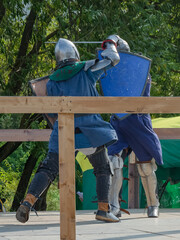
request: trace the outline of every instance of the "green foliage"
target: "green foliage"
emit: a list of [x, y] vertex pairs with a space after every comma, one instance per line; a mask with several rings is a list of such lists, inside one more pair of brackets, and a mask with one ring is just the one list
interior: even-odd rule
[[0, 166], [0, 188], [1, 198], [5, 198], [6, 200], [5, 204], [4, 204], [7, 211], [10, 209], [13, 199], [18, 183], [18, 180], [20, 176], [20, 172], [14, 171], [13, 166], [12, 168], [7, 159], [3, 162], [3, 166]]
[[60, 210], [60, 203], [59, 196], [60, 198], [59, 194], [58, 183], [58, 178], [57, 178], [50, 187], [47, 194], [47, 211], [55, 211]]
[[6, 129], [10, 128], [15, 129], [19, 128], [19, 124], [22, 116], [22, 114], [0, 114], [0, 129]]
[[[111, 34], [117, 33], [128, 42], [131, 48], [132, 52], [141, 52], [146, 56], [152, 59], [151, 73], [153, 78], [154, 84], [152, 88], [152, 95], [160, 96], [178, 96], [180, 91], [179, 83], [179, 37], [178, 30], [179, 8], [178, 1], [167, 1], [163, 0], [151, 1], [121, 1], [116, 0], [112, 1], [102, 0], [100, 4], [98, 1], [62, 1], [60, 6], [58, 1], [47, 0], [40, 3], [33, 1], [16, 1], [12, 0], [8, 2], [4, 1], [6, 12], [1, 22], [0, 29], [0, 55], [2, 66], [0, 73], [0, 87], [1, 95], [14, 92], [11, 88], [10, 76], [13, 71], [21, 83], [20, 89], [17, 89], [18, 94], [27, 94], [28, 84], [28, 80], [49, 74], [55, 66], [54, 51], [54, 45], [45, 43], [49, 35], [56, 31], [56, 33], [49, 39], [56, 42], [59, 37], [64, 37], [74, 41], [101, 41]], [[35, 20], [32, 29], [32, 36], [29, 40], [27, 49], [22, 55], [22, 38], [27, 24], [28, 16], [33, 8]], [[90, 59], [95, 57], [94, 44], [79, 44], [78, 48], [81, 54], [82, 60]], [[17, 65], [20, 54], [22, 59]]]
[[[179, 23], [179, 1], [165, 0], [159, 0], [151, 1], [147, 0], [127, 1], [111, 0], [93, 1], [73, 0], [75, 1], [63, 0], [60, 5], [58, 0], [47, 0], [43, 1], [27, 0], [22, 0], [18, 1], [12, 0], [7, 1], [3, 0], [1, 6], [2, 11], [0, 17], [0, 58], [1, 62], [0, 75], [0, 96], [19, 95], [32, 95], [27, 81], [50, 74], [55, 67], [54, 44], [45, 43], [51, 41], [56, 41], [60, 37], [69, 39], [73, 41], [101, 41], [111, 34], [118, 34], [129, 43], [132, 52], [140, 52], [144, 55], [152, 59], [151, 72], [153, 82], [151, 93], [152, 96], [180, 96], [180, 87], [179, 80], [180, 74], [179, 67], [180, 53], [179, 48], [180, 44]], [[25, 163], [33, 147], [33, 143], [24, 143], [18, 149], [1, 164], [0, 189], [3, 196], [11, 201]], [[21, 126], [29, 128], [46, 128], [48, 123], [40, 120], [39, 116], [32, 115], [28, 118], [24, 118], [23, 114], [0, 114], [0, 128], [18, 128]], [[94, 59], [96, 55], [95, 48], [101, 46], [92, 44], [77, 44], [82, 60]], [[43, 151], [43, 144], [37, 146], [37, 152], [42, 153], [42, 159], [47, 149], [46, 143]], [[103, 118], [108, 121], [111, 115], [103, 115]], [[48, 199], [50, 203], [51, 195]], [[51, 189], [55, 188], [53, 184]], [[5, 144], [1, 143], [0, 147]], [[33, 121], [30, 120], [35, 117]]]

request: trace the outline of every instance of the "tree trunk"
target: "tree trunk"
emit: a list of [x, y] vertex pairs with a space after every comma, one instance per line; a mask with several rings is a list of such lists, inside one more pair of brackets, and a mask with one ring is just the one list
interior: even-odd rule
[[4, 144], [0, 149], [0, 163], [4, 160], [11, 154], [20, 146], [22, 142], [8, 142]]
[[38, 153], [37, 155], [37, 145], [35, 145], [35, 146], [31, 152], [31, 154], [28, 159], [26, 163], [20, 180], [15, 194], [11, 209], [10, 211], [16, 211], [19, 206], [20, 203], [24, 198], [29, 182], [31, 175], [38, 159], [39, 155]]

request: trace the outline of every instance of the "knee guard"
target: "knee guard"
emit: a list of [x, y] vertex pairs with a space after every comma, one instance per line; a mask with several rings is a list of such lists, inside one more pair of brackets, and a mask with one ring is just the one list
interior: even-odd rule
[[37, 198], [39, 198], [47, 188], [55, 179], [58, 174], [59, 168], [58, 154], [54, 153], [48, 153], [47, 157], [44, 160], [40, 165], [37, 171], [33, 180], [32, 181], [28, 190], [28, 194], [29, 193], [33, 195]]
[[122, 156], [122, 152], [121, 151], [118, 155], [120, 156], [114, 155], [116, 156], [109, 156], [109, 157], [111, 161], [113, 166], [114, 174], [112, 177], [112, 184], [110, 188], [110, 198], [111, 212], [115, 215], [121, 214], [120, 213], [119, 195], [122, 186], [123, 180], [123, 160], [121, 156]]
[[106, 147], [102, 146], [98, 148], [97, 148], [95, 152], [93, 154], [87, 155], [88, 158], [94, 169], [94, 173], [95, 177], [97, 175], [103, 174], [107, 175], [112, 174], [113, 176], [113, 170], [111, 162], [107, 153]]
[[144, 188], [147, 200], [147, 205], [148, 207], [155, 206], [159, 207], [159, 203], [157, 191], [157, 180], [155, 172], [157, 170], [157, 166], [154, 159], [151, 159], [153, 160], [149, 163], [142, 163], [138, 162], [137, 166], [139, 174], [140, 174], [142, 183]]
[[94, 174], [96, 177], [96, 190], [97, 194], [98, 202], [108, 202], [109, 204], [109, 192], [111, 183], [111, 179], [112, 169], [110, 166], [110, 160], [107, 153], [106, 148], [103, 146], [98, 148], [97, 149], [93, 154], [87, 156], [90, 162], [94, 168]]

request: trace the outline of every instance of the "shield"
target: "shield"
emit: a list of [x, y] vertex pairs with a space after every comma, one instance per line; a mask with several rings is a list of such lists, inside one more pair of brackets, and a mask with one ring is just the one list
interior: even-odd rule
[[[100, 79], [100, 86], [102, 94], [102, 95], [107, 96], [127, 96], [142, 96], [144, 92], [146, 86], [151, 64], [151, 60], [141, 55], [136, 54], [128, 52], [119, 52], [120, 58], [120, 62], [114, 67], [108, 70], [107, 71]], [[120, 119], [122, 119], [128, 116], [130, 114], [122, 113], [116, 113], [115, 116], [116, 116]], [[101, 54], [102, 50], [98, 50], [97, 53], [98, 53], [98, 57], [100, 60], [102, 59]]]
[[[44, 76], [46, 77], [39, 78], [29, 81], [29, 84], [31, 88], [33, 95], [38, 96], [47, 96], [46, 87], [46, 85], [49, 80], [49, 76]], [[53, 117], [55, 118], [49, 116], [48, 114], [43, 114], [43, 116], [47, 122], [50, 128], [52, 128], [57, 118]]]

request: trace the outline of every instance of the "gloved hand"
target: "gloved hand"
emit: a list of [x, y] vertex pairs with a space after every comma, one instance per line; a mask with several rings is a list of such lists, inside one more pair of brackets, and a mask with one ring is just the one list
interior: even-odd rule
[[108, 42], [110, 43], [114, 43], [114, 44], [116, 47], [118, 51], [130, 51], [130, 49], [128, 43], [117, 35], [110, 35], [110, 37], [109, 35], [105, 41], [103, 41], [102, 45], [102, 49], [106, 49], [106, 46]]
[[124, 40], [121, 38], [120, 38], [118, 42], [117, 49], [118, 53], [120, 51], [125, 51], [130, 52], [130, 48], [128, 43]]
[[108, 36], [106, 40], [103, 41], [102, 45], [102, 49], [106, 49], [107, 45], [107, 43], [113, 43], [116, 47], [116, 49], [119, 44], [120, 37], [117, 35], [111, 35], [109, 36]]

